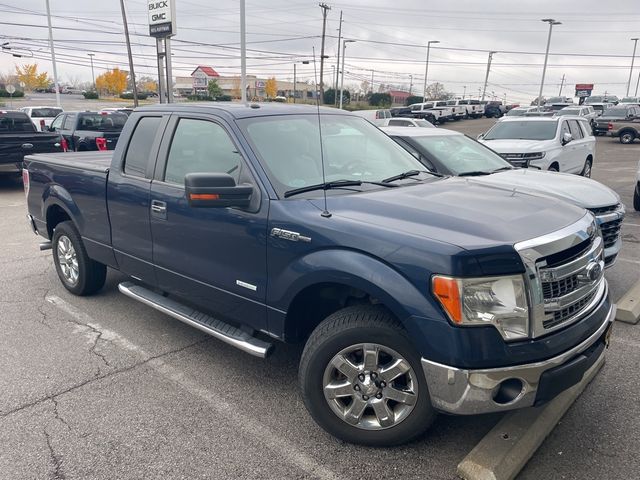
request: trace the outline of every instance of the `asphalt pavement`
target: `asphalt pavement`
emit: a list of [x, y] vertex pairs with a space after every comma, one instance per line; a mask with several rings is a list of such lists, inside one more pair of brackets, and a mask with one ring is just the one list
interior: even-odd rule
[[[0, 238], [4, 239], [0, 260], [2, 279], [0, 297], [0, 479], [137, 479], [141, 478], [384, 479], [455, 479], [456, 465], [499, 420], [501, 415], [466, 417], [440, 416], [425, 438], [403, 447], [373, 449], [338, 442], [315, 425], [302, 405], [297, 386], [297, 367], [302, 345], [278, 345], [274, 354], [266, 360], [255, 359], [118, 293], [117, 285], [124, 277], [110, 271], [106, 287], [94, 297], [80, 298], [68, 294], [57, 279], [49, 251], [38, 251], [39, 238], [33, 235], [25, 222], [25, 197], [19, 180], [0, 178]], [[637, 439], [640, 435], [640, 374], [640, 326], [616, 323], [605, 366], [523, 470], [519, 479], [570, 479], [637, 478], [640, 467]], [[625, 245], [616, 266], [606, 272], [615, 301], [640, 277], [640, 214], [632, 210], [631, 198], [634, 167], [640, 154], [640, 143], [626, 146], [600, 136], [593, 176], [618, 191], [628, 209], [623, 232]], [[489, 128], [493, 119], [459, 121], [448, 126], [475, 136]]]

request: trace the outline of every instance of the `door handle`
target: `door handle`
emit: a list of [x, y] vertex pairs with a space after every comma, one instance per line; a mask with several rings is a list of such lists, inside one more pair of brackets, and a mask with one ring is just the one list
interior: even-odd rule
[[25, 143], [20, 146], [24, 149], [31, 149], [33, 148], [33, 144], [29, 143]]
[[160, 214], [161, 215], [166, 214], [166, 210], [167, 210], [165, 202], [156, 200], [152, 200], [151, 205], [151, 211], [156, 214]]

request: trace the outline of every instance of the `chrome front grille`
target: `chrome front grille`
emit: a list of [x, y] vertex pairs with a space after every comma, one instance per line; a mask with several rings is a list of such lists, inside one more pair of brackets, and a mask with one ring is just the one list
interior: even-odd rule
[[[620, 237], [622, 224], [624, 219], [625, 211], [624, 206], [619, 203], [602, 207], [592, 208], [588, 209], [596, 216], [596, 220], [602, 232], [605, 249], [610, 249], [616, 245]], [[615, 252], [607, 252], [608, 257], [615, 256]], [[610, 263], [611, 258], [606, 258], [607, 262]]]
[[577, 321], [590, 311], [601, 301], [607, 290], [604, 274], [604, 241], [597, 228], [591, 215], [586, 215], [579, 222], [553, 234], [516, 244], [516, 250], [520, 253], [525, 265], [530, 293], [531, 329], [531, 336], [535, 338], [565, 327]]
[[611, 205], [602, 207], [592, 208], [589, 209], [593, 214], [597, 216], [599, 215], [611, 213], [621, 208], [621, 203]]
[[615, 220], [601, 224], [601, 228], [604, 241], [604, 247], [608, 248], [614, 245], [620, 236], [620, 232], [623, 220], [622, 218]]

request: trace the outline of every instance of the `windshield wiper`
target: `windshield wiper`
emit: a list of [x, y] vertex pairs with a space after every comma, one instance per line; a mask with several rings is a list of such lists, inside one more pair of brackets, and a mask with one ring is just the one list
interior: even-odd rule
[[484, 171], [470, 171], [466, 172], [463, 172], [457, 175], [460, 176], [480, 176], [489, 175], [494, 172]]
[[363, 184], [371, 184], [386, 187], [397, 187], [397, 185], [390, 185], [385, 183], [369, 181], [351, 180], [338, 180], [334, 181], [311, 185], [290, 190], [284, 193], [284, 199], [299, 194], [319, 190], [326, 190], [338, 188], [360, 186]]
[[380, 181], [384, 184], [387, 184], [391, 182], [408, 178], [419, 175], [421, 173], [426, 173], [438, 177], [443, 177], [444, 175], [429, 171], [425, 170], [410, 170], [387, 178]]
[[488, 173], [494, 173], [502, 171], [509, 170], [513, 169], [513, 167], [509, 166], [506, 166], [493, 170], [490, 172]]

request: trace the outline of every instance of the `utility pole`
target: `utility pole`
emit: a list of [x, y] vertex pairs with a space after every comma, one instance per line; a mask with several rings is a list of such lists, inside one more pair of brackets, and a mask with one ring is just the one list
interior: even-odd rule
[[629, 96], [629, 92], [631, 83], [635, 57], [637, 44], [639, 39], [637, 38], [633, 38], [630, 40], [634, 41], [634, 46], [633, 50], [631, 66], [630, 70], [629, 77], [627, 84], [626, 96]]
[[167, 103], [173, 103], [173, 93], [172, 70], [172, 65], [171, 42], [171, 38], [169, 37], [164, 38], [165, 44], [166, 68], [166, 83]]
[[56, 103], [59, 108], [61, 104], [58, 79], [54, 45], [53, 39], [51, 19], [49, 0], [46, 0], [47, 19], [48, 23], [49, 39], [49, 44], [51, 52], [52, 62], [54, 77], [54, 82], [56, 98]]
[[565, 74], [563, 74], [563, 76], [561, 80], [561, 83], [558, 96], [562, 96], [562, 92], [564, 84], [565, 78]]
[[136, 81], [135, 76], [134, 67], [129, 34], [127, 21], [125, 9], [124, 0], [120, 0], [124, 29], [126, 44], [127, 48], [130, 71], [130, 75], [132, 84], [133, 97], [134, 103], [134, 108], [138, 108], [138, 99]]
[[487, 87], [491, 64], [492, 62], [493, 54], [497, 53], [497, 51], [490, 51], [488, 55], [487, 69], [486, 72], [484, 84], [482, 91], [481, 101], [485, 101], [486, 89]]
[[638, 89], [640, 85], [640, 73], [639, 73], [635, 89], [634, 97], [635, 95], [637, 98], [638, 93]]
[[462, 99], [465, 99], [466, 92], [467, 86], [463, 86], [463, 94]]
[[343, 12], [341, 9], [340, 14], [340, 20], [338, 32], [339, 33], [338, 40], [337, 59], [335, 77], [335, 84], [334, 105], [337, 105], [338, 100], [337, 91], [339, 80], [340, 57], [341, 34], [343, 19]]
[[412, 95], [413, 79], [413, 75], [411, 74], [409, 75], [410, 79], [410, 86], [409, 91], [410, 95]]
[[92, 79], [94, 92], [96, 90], [96, 86], [95, 79], [94, 71], [93, 58], [95, 55], [94, 53], [88, 53], [90, 54], [86, 54], [90, 57], [91, 65]]
[[425, 67], [425, 76], [424, 80], [423, 97], [423, 102], [426, 102], [427, 86], [427, 82], [428, 72], [429, 62], [430, 48], [431, 44], [436, 44], [441, 42], [437, 41], [433, 41], [433, 40], [427, 42], [427, 49]]
[[550, 45], [552, 31], [553, 25], [561, 25], [562, 23], [550, 18], [541, 20], [549, 24], [549, 30], [544, 63], [542, 76], [539, 94], [537, 103], [539, 109], [542, 102], [542, 97], [545, 77], [548, 60], [548, 57]]
[[372, 68], [371, 73], [371, 91], [373, 94], [374, 75], [374, 71]]
[[162, 38], [156, 38], [157, 56], [158, 80], [158, 89], [159, 103], [161, 104], [169, 102], [166, 96], [167, 92], [165, 83], [164, 64], [164, 59], [165, 53]]
[[324, 3], [320, 3], [319, 5], [322, 10], [323, 20], [322, 39], [321, 43], [320, 66], [319, 92], [320, 98], [320, 104], [324, 104], [324, 87], [323, 76], [324, 72], [325, 46], [326, 24], [327, 15], [327, 11], [331, 9], [331, 7]]
[[246, 89], [247, 85], [246, 72], [246, 27], [245, 20], [246, 22], [245, 7], [245, 0], [240, 0], [240, 25], [241, 47], [241, 103], [247, 103], [247, 96]]
[[354, 40], [343, 40], [342, 63], [341, 81], [340, 86], [340, 93], [339, 108], [342, 109], [343, 105], [343, 96], [344, 76], [344, 67], [346, 51], [346, 44], [349, 43], [353, 43], [356, 41]]

